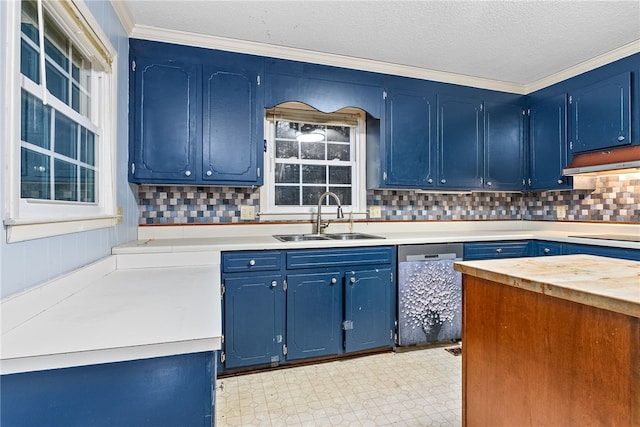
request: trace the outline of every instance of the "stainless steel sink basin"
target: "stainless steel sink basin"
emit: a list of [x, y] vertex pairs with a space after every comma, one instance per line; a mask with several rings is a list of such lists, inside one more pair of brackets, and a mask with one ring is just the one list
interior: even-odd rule
[[290, 235], [274, 235], [273, 237], [281, 241], [286, 242], [312, 241], [319, 240], [328, 240], [328, 237], [326, 235], [310, 234], [292, 234]]
[[385, 239], [383, 237], [361, 233], [334, 233], [332, 234], [326, 234], [327, 237], [334, 240], [351, 240], [372, 239]]
[[361, 233], [330, 233], [326, 234], [301, 234], [279, 235], [272, 236], [280, 241], [287, 242], [314, 241], [323, 240], [350, 240], [373, 239], [384, 239], [383, 237]]

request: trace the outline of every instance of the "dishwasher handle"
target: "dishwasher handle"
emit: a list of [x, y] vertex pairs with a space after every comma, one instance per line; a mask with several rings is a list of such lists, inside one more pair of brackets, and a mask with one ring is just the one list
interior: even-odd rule
[[455, 259], [459, 257], [454, 253], [445, 253], [441, 254], [428, 254], [406, 255], [406, 262], [425, 261], [434, 261], [450, 259]]

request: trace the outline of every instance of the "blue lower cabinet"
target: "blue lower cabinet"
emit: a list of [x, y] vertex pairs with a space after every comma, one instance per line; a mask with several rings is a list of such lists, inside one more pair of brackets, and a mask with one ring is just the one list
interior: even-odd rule
[[612, 247], [598, 246], [566, 243], [563, 246], [563, 254], [585, 254], [608, 257], [640, 261], [640, 250], [630, 249], [626, 248]]
[[395, 301], [395, 282], [390, 268], [377, 268], [366, 270], [348, 272], [345, 276], [345, 320], [343, 325], [345, 337], [345, 352], [352, 352], [381, 347], [390, 347], [394, 345], [395, 338], [394, 329], [395, 317], [391, 308]]
[[558, 242], [538, 241], [532, 241], [531, 252], [531, 256], [546, 256], [563, 255], [563, 244]]
[[526, 257], [530, 255], [530, 241], [492, 241], [494, 242], [465, 243], [463, 256], [464, 260], [473, 260], [496, 259], [509, 258]]
[[224, 296], [223, 303], [224, 321], [224, 347], [223, 360], [225, 369], [266, 364], [278, 364], [282, 361], [285, 329], [284, 320], [285, 294], [283, 287], [283, 277], [278, 274], [266, 274], [229, 278], [224, 278]]
[[2, 390], [0, 397], [0, 425], [8, 427], [59, 426], [69, 427], [104, 426], [134, 427], [191, 426], [212, 426], [214, 422], [214, 396], [216, 369], [215, 351], [130, 361], [6, 375], [0, 378]]
[[287, 276], [287, 360], [293, 360], [305, 358], [340, 354], [342, 349], [342, 336], [341, 332], [343, 292], [343, 274], [340, 270], [331, 272], [292, 274]]

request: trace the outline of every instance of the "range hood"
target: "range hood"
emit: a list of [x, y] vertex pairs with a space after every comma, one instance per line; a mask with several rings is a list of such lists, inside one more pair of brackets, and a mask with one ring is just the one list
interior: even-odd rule
[[584, 175], [598, 175], [633, 172], [640, 172], [640, 146], [629, 146], [620, 148], [614, 148], [602, 151], [583, 153], [575, 155], [569, 165], [563, 171], [563, 175], [567, 176]]

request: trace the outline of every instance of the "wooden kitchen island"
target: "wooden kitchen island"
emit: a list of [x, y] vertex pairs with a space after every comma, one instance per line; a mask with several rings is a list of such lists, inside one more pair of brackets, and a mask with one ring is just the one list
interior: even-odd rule
[[463, 273], [463, 426], [640, 426], [640, 262], [584, 255], [457, 262], [454, 268]]

